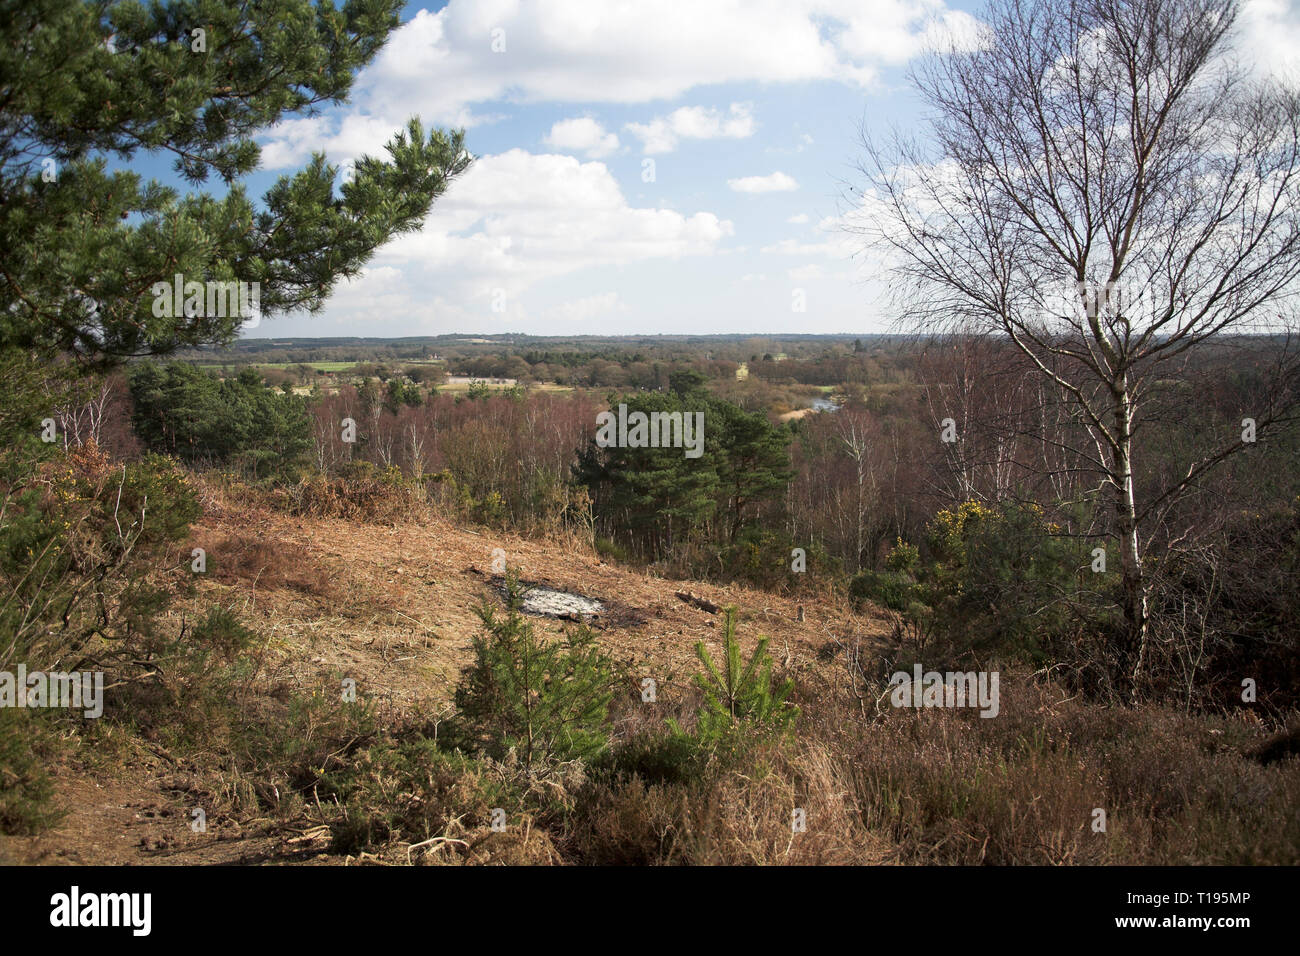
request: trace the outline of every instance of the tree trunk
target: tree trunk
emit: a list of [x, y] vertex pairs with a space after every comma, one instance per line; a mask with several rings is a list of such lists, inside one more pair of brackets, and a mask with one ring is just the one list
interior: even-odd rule
[[1131, 702], [1136, 703], [1143, 670], [1148, 634], [1148, 611], [1146, 587], [1138, 534], [1132, 467], [1132, 402], [1122, 383], [1116, 391], [1115, 415], [1117, 430], [1117, 447], [1115, 463], [1115, 484], [1117, 528], [1120, 549], [1122, 598], [1125, 627], [1125, 632], [1120, 650], [1121, 687], [1127, 689]]

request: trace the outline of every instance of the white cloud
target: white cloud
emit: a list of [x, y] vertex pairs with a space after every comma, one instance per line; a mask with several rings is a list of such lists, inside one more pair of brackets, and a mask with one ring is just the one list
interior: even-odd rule
[[[925, 46], [929, 17], [956, 23], [966, 16], [947, 12], [942, 0], [667, 0], [655, 3], [609, 3], [590, 0], [452, 0], [440, 11], [420, 10], [398, 30], [354, 84], [350, 105], [315, 118], [281, 124], [267, 138], [263, 164], [272, 170], [299, 163], [311, 148], [321, 148], [335, 161], [378, 150], [414, 114], [430, 125], [471, 126], [500, 119], [500, 112], [482, 113], [483, 104], [558, 102], [640, 103], [676, 99], [697, 86], [751, 82], [774, 84], [832, 79], [865, 87], [876, 82], [880, 66], [895, 63]], [[714, 115], [700, 111], [663, 118], [663, 138], [654, 120], [644, 126], [658, 145], [713, 128]], [[722, 135], [743, 136], [747, 117], [733, 113], [717, 118]], [[494, 30], [505, 43], [502, 52], [493, 52]]]
[[582, 152], [589, 158], [598, 158], [609, 155], [618, 149], [619, 143], [617, 135], [607, 132], [599, 122], [590, 117], [577, 117], [559, 121], [553, 125], [550, 132], [542, 141], [546, 144], [558, 149]]
[[1240, 37], [1239, 48], [1245, 55], [1244, 60], [1253, 64], [1257, 73], [1288, 78], [1294, 81], [1298, 77], [1296, 51], [1300, 46], [1300, 10], [1292, 0], [1245, 0], [1239, 22]]
[[681, 107], [665, 117], [658, 117], [645, 124], [629, 123], [624, 128], [642, 140], [644, 153], [650, 154], [671, 152], [681, 139], [747, 138], [753, 135], [755, 128], [750, 103], [732, 103], [726, 115], [717, 110], [700, 107]]
[[[872, 194], [862, 196], [859, 204], [838, 215], [821, 218], [814, 228], [818, 238], [811, 241], [785, 239], [761, 248], [763, 254], [801, 258], [806, 264], [790, 268], [786, 274], [793, 280], [831, 279], [851, 281], [861, 281], [884, 275], [889, 265], [888, 257], [870, 245], [862, 230], [880, 214], [883, 204]], [[820, 259], [822, 263], [806, 261], [810, 259]]]
[[789, 175], [778, 170], [766, 176], [752, 176], [728, 180], [728, 185], [733, 191], [749, 193], [762, 193], [798, 190], [798, 183]]
[[822, 218], [815, 228], [822, 238], [818, 241], [803, 241], [795, 239], [784, 239], [761, 249], [762, 253], [802, 257], [825, 257], [833, 260], [846, 261], [860, 253], [863, 245], [862, 239], [851, 230], [860, 223], [864, 215], [865, 204], [847, 211], [844, 215]]
[[981, 24], [977, 19], [962, 11], [948, 9], [942, 0], [900, 0], [893, 2], [863, 4], [852, 0], [828, 0], [822, 5], [828, 15], [840, 20], [846, 27], [837, 35], [837, 46], [844, 57], [855, 63], [878, 63], [896, 67], [927, 51], [947, 48], [974, 49], [982, 40]]
[[[398, 237], [376, 256], [376, 265], [397, 268], [415, 300], [439, 294], [455, 301], [488, 303], [494, 290], [504, 290], [510, 307], [533, 284], [590, 268], [714, 253], [725, 238], [733, 234], [733, 223], [703, 211], [688, 215], [668, 209], [630, 207], [606, 165], [555, 154], [535, 154], [515, 149], [477, 160], [434, 206], [421, 231]], [[367, 288], [372, 281], [365, 277], [352, 285]]]

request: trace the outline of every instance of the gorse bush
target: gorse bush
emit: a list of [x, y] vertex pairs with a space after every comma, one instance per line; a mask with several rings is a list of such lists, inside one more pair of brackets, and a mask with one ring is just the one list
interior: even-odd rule
[[803, 568], [797, 571], [793, 565], [792, 554], [797, 542], [786, 532], [755, 526], [747, 526], [737, 534], [736, 540], [719, 549], [704, 549], [717, 553], [713, 561], [702, 558], [683, 570], [699, 573], [710, 573], [710, 577], [742, 581], [752, 586], [776, 592], [793, 591], [821, 570], [833, 570], [823, 549], [814, 544], [804, 548]]
[[491, 820], [493, 810], [517, 811], [524, 801], [519, 789], [491, 768], [464, 754], [447, 752], [429, 738], [416, 735], [399, 735], [395, 740], [378, 743], [355, 754], [346, 767], [325, 776], [322, 789], [340, 800], [345, 814], [331, 825], [334, 852], [353, 853], [392, 841], [415, 843], [465, 832], [473, 826]]
[[1077, 634], [1085, 615], [1092, 628], [1106, 619], [1106, 606], [1113, 601], [1113, 578], [1091, 572], [1090, 543], [1056, 533], [1043, 519], [1038, 508], [1007, 503], [994, 507], [967, 501], [956, 508], [939, 511], [926, 529], [925, 551], [900, 539], [884, 559], [885, 570], [860, 572], [850, 583], [850, 593], [856, 600], [870, 600], [896, 612], [907, 633], [933, 658], [988, 660], [992, 658], [1040, 663], [1064, 649]]
[[152, 454], [137, 462], [113, 463], [92, 444], [62, 454], [7, 486], [0, 515], [0, 623], [11, 638], [0, 650], [0, 667], [12, 660], [24, 660], [33, 668], [82, 652], [104, 661], [137, 659], [157, 637], [157, 620], [173, 594], [188, 590], [192, 581], [180, 567], [178, 546], [201, 511], [187, 477], [173, 462]]
[[48, 770], [50, 754], [54, 749], [53, 733], [46, 725], [47, 717], [44, 713], [0, 707], [0, 834], [19, 835], [37, 833], [57, 822], [64, 813], [53, 804], [54, 786]]

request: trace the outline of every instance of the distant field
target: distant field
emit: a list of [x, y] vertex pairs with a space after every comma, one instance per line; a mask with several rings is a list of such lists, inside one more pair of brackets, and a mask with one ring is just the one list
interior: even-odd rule
[[[355, 362], [333, 362], [289, 363], [253, 362], [233, 363], [212, 362], [208, 363], [198, 363], [198, 367], [222, 369], [226, 368], [253, 367], [275, 369], [295, 368], [299, 365], [304, 364], [317, 371], [328, 371], [335, 372], [349, 370], [359, 363]], [[413, 362], [407, 364], [418, 364]]]
[[200, 368], [231, 368], [248, 366], [271, 369], [280, 369], [295, 368], [302, 364], [321, 372], [340, 372], [350, 370], [359, 364], [387, 364], [395, 366], [440, 365], [445, 361], [441, 359], [402, 359], [388, 362], [375, 360], [353, 361], [336, 361], [297, 363], [283, 362], [211, 362], [197, 363]]
[[[472, 383], [480, 381], [491, 389], [501, 390], [515, 387], [515, 383], [509, 382], [495, 383], [489, 380], [455, 378], [437, 386], [439, 392], [452, 392], [467, 391]], [[570, 392], [574, 390], [572, 386], [565, 386], [552, 382], [532, 383], [524, 385], [530, 391], [561, 392]]]

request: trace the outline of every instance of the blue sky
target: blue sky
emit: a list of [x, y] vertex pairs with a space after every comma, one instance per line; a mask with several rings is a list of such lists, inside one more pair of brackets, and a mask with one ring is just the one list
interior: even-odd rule
[[[362, 278], [340, 286], [321, 315], [266, 319], [248, 336], [431, 335], [450, 333], [610, 334], [885, 331], [890, 321], [878, 264], [865, 257], [843, 225], [855, 206], [844, 186], [856, 182], [859, 126], [877, 132], [912, 121], [918, 106], [906, 86], [906, 65], [940, 35], [971, 43], [978, 34], [977, 3], [953, 0], [453, 0], [444, 4], [407, 4], [401, 27], [374, 63], [357, 78], [351, 102], [314, 118], [288, 121], [262, 137], [263, 169], [248, 185], [258, 195], [275, 176], [297, 170], [314, 149], [340, 164], [363, 153], [381, 154], [383, 143], [414, 113], [428, 125], [466, 126], [468, 148], [480, 159], [434, 206], [421, 233], [396, 239], [377, 254]], [[1242, 44], [1260, 61], [1283, 61], [1299, 35], [1294, 0], [1250, 0]]]

